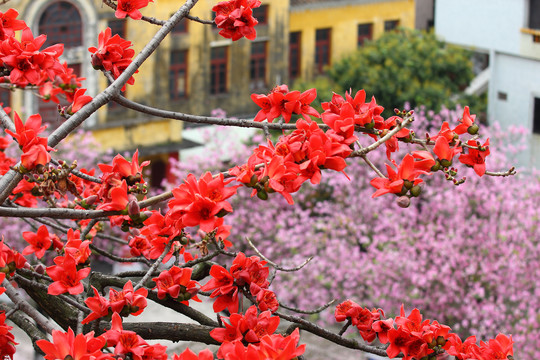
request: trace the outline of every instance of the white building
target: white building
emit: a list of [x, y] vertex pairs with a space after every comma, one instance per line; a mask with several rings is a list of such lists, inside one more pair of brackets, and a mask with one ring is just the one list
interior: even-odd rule
[[[527, 149], [519, 159], [521, 166], [540, 168], [540, 0], [436, 0], [435, 11], [435, 32], [445, 41], [489, 55], [489, 66], [478, 79], [485, 79], [488, 92], [488, 121], [498, 121], [504, 128], [513, 125], [519, 125], [531, 130], [528, 138]], [[478, 88], [482, 87], [482, 81], [477, 81]]]

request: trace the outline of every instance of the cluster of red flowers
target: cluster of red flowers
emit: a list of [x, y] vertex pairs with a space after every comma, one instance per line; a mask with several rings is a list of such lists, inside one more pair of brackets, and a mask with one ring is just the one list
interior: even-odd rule
[[4, 238], [0, 242], [0, 273], [9, 274], [13, 274], [16, 269], [24, 268], [28, 265], [25, 257], [18, 252], [10, 248], [8, 245], [4, 244]]
[[405, 312], [402, 305], [400, 315], [395, 318], [381, 319], [384, 315], [383, 309], [372, 309], [364, 308], [349, 299], [337, 306], [335, 310], [335, 317], [338, 322], [349, 320], [351, 324], [357, 327], [363, 339], [367, 342], [372, 342], [377, 338], [383, 344], [389, 344], [386, 351], [389, 358], [394, 358], [402, 352], [404, 360], [415, 359], [420, 359], [446, 352], [460, 360], [472, 359], [483, 360], [506, 360], [509, 355], [513, 355], [512, 338], [500, 333], [496, 338], [476, 345], [476, 337], [470, 337], [464, 342], [455, 334], [450, 332], [450, 327], [440, 324], [436, 321], [425, 320], [418, 309], [414, 309], [409, 316], [405, 316]]
[[138, 151], [136, 151], [133, 156], [131, 161], [126, 160], [123, 156], [119, 155], [115, 156], [111, 165], [103, 164], [98, 165], [103, 174], [101, 177], [102, 182], [97, 195], [102, 202], [97, 208], [103, 210], [125, 210], [129, 202], [136, 203], [136, 196], [130, 197], [129, 194], [146, 194], [146, 184], [142, 176], [142, 169], [149, 164], [148, 160], [139, 165], [138, 158]]
[[13, 359], [13, 356], [16, 351], [15, 346], [19, 344], [15, 342], [14, 336], [11, 332], [13, 327], [9, 326], [5, 323], [6, 319], [5, 311], [0, 312], [0, 359]]
[[21, 156], [21, 163], [24, 169], [21, 169], [22, 172], [34, 169], [36, 166], [40, 165], [44, 166], [50, 161], [51, 157], [49, 151], [54, 150], [47, 144], [48, 138], [37, 136], [45, 130], [46, 126], [42, 126], [42, 120], [40, 114], [31, 115], [24, 124], [22, 122], [17, 113], [14, 114], [14, 120], [16, 131], [15, 133], [7, 129], [6, 132], [16, 139], [23, 153]]
[[36, 233], [29, 231], [23, 232], [22, 235], [25, 241], [29, 243], [29, 245], [23, 249], [22, 255], [28, 255], [34, 253], [38, 259], [41, 259], [44, 255], [46, 251], [52, 248], [60, 250], [64, 245], [60, 240], [58, 236], [54, 234], [50, 234], [46, 226], [42, 224], [38, 229]]
[[[135, 51], [130, 47], [133, 45], [130, 41], [123, 39], [117, 34], [113, 36], [110, 28], [108, 28], [99, 34], [98, 39], [98, 47], [91, 47], [87, 49], [92, 53], [92, 64], [95, 69], [110, 71], [115, 79], [131, 64]], [[134, 84], [135, 79], [132, 76], [126, 83], [131, 85]], [[125, 91], [125, 86], [121, 89]]]
[[109, 300], [100, 295], [98, 291], [92, 285], [92, 288], [95, 296], [86, 298], [85, 303], [92, 312], [81, 322], [84, 324], [88, 323], [94, 320], [112, 315], [113, 313], [117, 313], [123, 316], [133, 315], [134, 316], [141, 314], [147, 305], [147, 301], [146, 300], [148, 293], [147, 289], [141, 288], [135, 291], [131, 281], [128, 281], [124, 286], [122, 291], [118, 291], [112, 288], [109, 291]]
[[[25, 87], [30, 84], [38, 86], [43, 84], [47, 79], [53, 79], [64, 72], [64, 68], [59, 61], [59, 57], [63, 54], [63, 44], [59, 44], [53, 45], [40, 51], [41, 46], [46, 42], [46, 35], [41, 35], [35, 38], [30, 30], [24, 22], [19, 22], [19, 20], [11, 19], [8, 23], [15, 27], [10, 28], [6, 28], [4, 23], [4, 38], [0, 43], [0, 66], [6, 69], [9, 75], [4, 78], [4, 81], [8, 81], [12, 84], [21, 87]], [[16, 39], [13, 31], [22, 29], [22, 33], [21, 40]], [[9, 15], [17, 15], [16, 11], [13, 10]], [[5, 18], [9, 11], [0, 16]], [[13, 30], [7, 35], [6, 29]]]
[[[218, 358], [230, 360], [237, 359], [292, 359], [299, 355], [303, 354], [305, 345], [297, 346], [299, 336], [297, 328], [291, 335], [285, 337], [274, 333], [279, 325], [280, 321], [279, 317], [272, 317], [270, 311], [264, 311], [259, 314], [256, 306], [251, 306], [243, 315], [235, 313], [228, 318], [222, 316], [221, 318], [225, 327], [212, 330], [210, 334], [214, 339], [222, 343], [217, 353]], [[228, 319], [230, 323], [226, 321]]]
[[320, 118], [320, 114], [310, 105], [317, 96], [316, 89], [310, 89], [302, 93], [299, 91], [289, 91], [288, 85], [278, 85], [268, 95], [260, 94], [252, 94], [251, 98], [261, 109], [254, 118], [254, 121], [262, 121], [266, 119], [269, 123], [278, 117], [282, 116], [285, 122], [289, 123], [293, 114], [302, 115], [306, 121], [312, 120], [308, 115]]
[[142, 13], [138, 10], [147, 6], [149, 2], [153, 2], [153, 0], [118, 0], [117, 8], [114, 15], [118, 18], [124, 18], [128, 16], [135, 20], [140, 20], [142, 17]]
[[189, 300], [193, 300], [198, 302], [202, 302], [197, 296], [199, 283], [191, 279], [193, 269], [189, 268], [180, 268], [177, 266], [173, 266], [169, 270], [161, 272], [159, 276], [152, 279], [156, 284], [158, 291], [158, 299], [164, 299], [167, 295], [185, 305], [189, 305]]
[[58, 295], [67, 292], [73, 295], [79, 294], [84, 291], [84, 286], [81, 281], [90, 274], [91, 268], [85, 266], [91, 253], [89, 248], [90, 240], [80, 240], [80, 231], [74, 231], [70, 228], [67, 235], [67, 241], [63, 248], [63, 256], [58, 256], [53, 259], [55, 264], [46, 268], [47, 273], [54, 282], [49, 285], [48, 293], [52, 295]]
[[[45, 340], [38, 340], [36, 343], [45, 354], [45, 360], [67, 359], [71, 358], [75, 360], [93, 359], [104, 360], [112, 360], [128, 357], [135, 360], [153, 359], [156, 360], [167, 360], [166, 347], [160, 344], [150, 345], [143, 339], [133, 331], [128, 331], [123, 329], [122, 320], [118, 313], [113, 313], [111, 329], [107, 331], [102, 335], [98, 337], [94, 337], [94, 331], [84, 334], [75, 335], [70, 327], [66, 333], [53, 329], [52, 342]], [[105, 347], [114, 347], [113, 354], [101, 351]]]
[[208, 171], [198, 179], [192, 174], [188, 175], [183, 184], [172, 190], [174, 198], [168, 202], [169, 210], [166, 216], [166, 221], [174, 225], [176, 229], [181, 230], [186, 227], [199, 226], [202, 231], [206, 232], [210, 232], [218, 228], [218, 232], [223, 223], [221, 218], [227, 214], [233, 211], [231, 204], [226, 200], [235, 194], [239, 185], [226, 187], [234, 179], [224, 180], [223, 173], [215, 177]]
[[[274, 146], [269, 139], [268, 146], [259, 146], [248, 160], [247, 164], [229, 170], [230, 174], [235, 176], [237, 181], [242, 182], [247, 186], [253, 188], [253, 195], [257, 194], [262, 199], [267, 199], [268, 193], [277, 192], [284, 196], [290, 204], [294, 203], [290, 194], [298, 191], [303, 183], [308, 180], [313, 184], [317, 184], [321, 181], [321, 168], [343, 171], [346, 166], [345, 158], [353, 151], [349, 146], [341, 142], [339, 137], [322, 131], [316, 122], [310, 120], [300, 119], [296, 122], [297, 129], [287, 135], [282, 136]], [[264, 168], [258, 168], [259, 164], [265, 164]]]
[[9, 171], [11, 166], [15, 165], [15, 160], [10, 157], [9, 157], [5, 154], [5, 150], [9, 145], [9, 144], [13, 141], [9, 140], [8, 136], [4, 136], [6, 137], [0, 137], [0, 175], [2, 176]]
[[256, 39], [256, 31], [254, 27], [258, 22], [253, 16], [253, 8], [258, 8], [261, 4], [260, 0], [231, 0], [221, 2], [214, 6], [212, 9], [216, 14], [214, 21], [217, 27], [223, 29], [218, 33], [225, 38], [229, 38], [235, 41], [243, 37], [252, 40]]
[[[415, 151], [406, 155], [399, 166], [391, 159], [394, 166], [398, 168], [397, 174], [391, 166], [387, 164], [388, 178], [374, 178], [371, 183], [377, 190], [372, 197], [376, 197], [388, 193], [392, 193], [402, 196], [410, 193], [410, 196], [418, 196], [421, 190], [417, 185], [423, 181], [417, 177], [423, 174], [430, 174], [439, 170], [444, 172], [447, 179], [457, 184], [463, 182], [455, 179], [457, 170], [451, 167], [455, 156], [460, 155], [458, 160], [462, 163], [473, 168], [480, 177], [486, 172], [485, 159], [490, 153], [489, 148], [489, 138], [483, 145], [478, 141], [470, 139], [466, 144], [468, 153], [464, 153], [464, 149], [461, 145], [460, 135], [467, 133], [474, 135], [478, 132], [478, 126], [474, 123], [475, 115], [470, 115], [469, 108], [465, 107], [463, 115], [459, 125], [451, 130], [447, 122], [443, 123], [438, 134], [432, 137], [427, 134], [427, 141], [435, 141], [433, 151], [435, 158], [431, 152], [424, 150]], [[403, 129], [392, 138], [409, 138], [409, 134], [402, 133]], [[397, 125], [402, 119], [394, 116]], [[389, 130], [396, 125], [392, 125]], [[398, 149], [394, 145], [393, 149]], [[389, 150], [387, 146], [387, 155]]]
[[240, 252], [234, 260], [229, 271], [219, 265], [213, 265], [210, 270], [211, 279], [200, 290], [205, 291], [213, 290], [210, 298], [217, 298], [214, 303], [213, 308], [216, 313], [227, 309], [232, 313], [237, 313], [239, 305], [239, 290], [249, 291], [257, 300], [259, 308], [264, 310], [268, 309], [272, 312], [276, 311], [279, 306], [276, 296], [272, 291], [268, 290], [269, 282], [267, 279], [269, 274], [269, 268], [265, 266], [266, 262], [261, 260], [256, 256], [246, 257], [244, 253]]
[[57, 74], [52, 81], [46, 81], [39, 89], [39, 93], [43, 101], [47, 102], [51, 101], [55, 103], [60, 104], [59, 94], [64, 95], [68, 102], [73, 103], [62, 112], [71, 115], [76, 112], [86, 104], [92, 100], [92, 96], [84, 95], [86, 89], [81, 88], [82, 84], [81, 81], [86, 79], [82, 77], [79, 77], [75, 74], [73, 69], [68, 67], [65, 61], [63, 65], [65, 71], [61, 74]]

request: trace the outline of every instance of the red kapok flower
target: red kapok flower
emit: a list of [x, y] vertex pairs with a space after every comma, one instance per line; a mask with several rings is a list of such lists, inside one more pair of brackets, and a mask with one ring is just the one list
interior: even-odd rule
[[231, 0], [221, 2], [212, 8], [212, 11], [216, 12], [215, 23], [218, 28], [223, 29], [218, 33], [223, 37], [232, 39], [234, 41], [238, 40], [243, 37], [245, 37], [250, 40], [254, 40], [256, 37], [256, 31], [254, 27], [258, 22], [252, 15], [253, 13], [252, 9], [260, 6], [261, 4], [260, 0]]
[[73, 114], [80, 110], [83, 106], [92, 101], [92, 97], [88, 95], [84, 95], [87, 89], [81, 88], [77, 90], [76, 91], [73, 98], [73, 102], [70, 108], [68, 108], [68, 112], [69, 114]]
[[[12, 327], [5, 324], [6, 317], [5, 312], [1, 312], [0, 315], [0, 358], [3, 359], [7, 358], [12, 359], [14, 354], [16, 350], [14, 346], [19, 344], [15, 342], [14, 335], [11, 333]], [[5, 277], [4, 273], [1, 274]]]
[[73, 295], [79, 294], [84, 291], [84, 287], [81, 281], [89, 275], [91, 268], [89, 267], [77, 270], [76, 263], [74, 259], [71, 255], [67, 254], [63, 257], [56, 257], [54, 260], [57, 265], [54, 265], [47, 268], [47, 273], [54, 282], [48, 286], [48, 294], [53, 295], [58, 295], [67, 292]]
[[490, 153], [489, 146], [489, 137], [484, 144], [480, 146], [480, 142], [471, 139], [466, 143], [471, 146], [476, 146], [482, 149], [474, 148], [467, 148], [468, 154], [461, 154], [458, 158], [460, 162], [464, 164], [472, 167], [478, 176], [483, 176], [486, 170], [485, 159]]
[[461, 124], [457, 126], [454, 130], [455, 133], [459, 135], [463, 134], [467, 132], [472, 135], [475, 135], [478, 131], [479, 126], [474, 123], [476, 116], [477, 115], [472, 115], [471, 116], [470, 111], [468, 106], [465, 106], [462, 118], [459, 120]]
[[116, 18], [124, 18], [128, 16], [135, 20], [138, 20], [142, 18], [142, 13], [138, 10], [147, 6], [149, 2], [153, 2], [153, 0], [118, 0], [117, 7], [115, 14]]
[[35, 253], [36, 257], [40, 259], [51, 246], [53, 242], [49, 233], [45, 225], [41, 225], [36, 233], [30, 232], [23, 232], [22, 235], [23, 237], [30, 245], [25, 248], [22, 253], [24, 255]]
[[173, 356], [173, 360], [213, 360], [214, 358], [213, 354], [210, 350], [206, 349], [201, 351], [198, 355], [196, 354], [188, 348], [186, 348], [186, 350], [179, 355], [175, 354]]
[[164, 271], [156, 278], [151, 279], [156, 282], [156, 284], [158, 291], [158, 298], [162, 299], [169, 295], [172, 299], [177, 299], [182, 303], [186, 305], [189, 304], [188, 300], [201, 301], [197, 296], [198, 288], [199, 283], [191, 279], [193, 269], [189, 268], [180, 268], [176, 266], [172, 266], [168, 271]]
[[48, 360], [67, 359], [80, 360], [84, 360], [103, 355], [101, 349], [105, 344], [105, 339], [102, 337], [95, 338], [93, 335], [93, 331], [86, 334], [79, 334], [75, 336], [73, 331], [70, 327], [66, 333], [54, 329], [52, 335], [53, 341], [43, 340], [39, 340], [35, 343], [45, 354], [45, 359]]

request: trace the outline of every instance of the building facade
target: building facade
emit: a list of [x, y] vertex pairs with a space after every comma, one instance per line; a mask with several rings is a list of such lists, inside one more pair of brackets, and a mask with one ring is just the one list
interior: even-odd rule
[[[310, 79], [323, 72], [326, 66], [359, 46], [367, 39], [373, 39], [397, 26], [414, 27], [414, 0], [262, 0], [262, 6], [254, 10], [254, 16], [258, 19], [257, 38], [253, 41], [243, 39], [233, 42], [220, 36], [217, 28], [184, 19], [163, 42], [153, 55], [146, 61], [135, 76], [135, 84], [127, 87], [125, 97], [140, 103], [169, 110], [209, 116], [212, 109], [221, 108], [230, 115], [252, 116], [258, 108], [250, 99], [251, 93], [266, 93], [278, 84], [287, 83], [299, 77]], [[97, 46], [98, 34], [106, 28], [134, 43], [134, 48], [137, 54], [157, 31], [158, 27], [147, 22], [114, 18], [114, 11], [98, 0], [13, 0], [0, 7], [1, 12], [10, 7], [16, 8], [35, 34], [44, 33], [48, 35], [47, 45], [59, 42], [65, 43], [64, 59], [85, 79], [84, 85], [93, 96], [108, 85], [105, 77], [91, 67], [88, 47]], [[180, 121], [152, 117], [126, 109], [113, 102], [101, 109], [84, 124], [105, 148], [113, 148], [118, 151], [139, 149], [142, 156], [163, 169], [169, 156], [176, 156], [181, 149], [196, 145], [182, 137], [183, 125]], [[44, 103], [29, 92], [14, 92], [5, 102], [24, 114], [40, 113], [50, 123], [60, 122], [55, 105]], [[168, 19], [181, 3], [176, 0], [157, 0], [142, 10], [143, 15], [160, 19]], [[212, 8], [218, 0], [200, 0], [190, 14], [203, 19], [212, 19]]]
[[458, 0], [437, 0], [435, 10], [435, 25], [436, 33], [449, 42], [466, 47], [483, 54], [489, 59], [487, 68], [482, 76], [486, 79], [488, 92], [488, 120], [498, 122], [505, 128], [514, 125], [525, 127], [528, 131], [527, 148], [519, 157], [520, 165], [527, 168], [534, 167], [540, 170], [540, 0], [478, 0], [474, 1]]

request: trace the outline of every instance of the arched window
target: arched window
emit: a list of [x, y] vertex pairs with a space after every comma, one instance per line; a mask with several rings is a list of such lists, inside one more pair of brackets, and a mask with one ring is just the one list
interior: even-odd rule
[[64, 1], [60, 1], [51, 4], [43, 13], [39, 20], [39, 34], [47, 34], [47, 40], [44, 47], [59, 43], [63, 43], [66, 48], [70, 48], [80, 46], [82, 45], [82, 21], [81, 16], [77, 8], [69, 2]]

